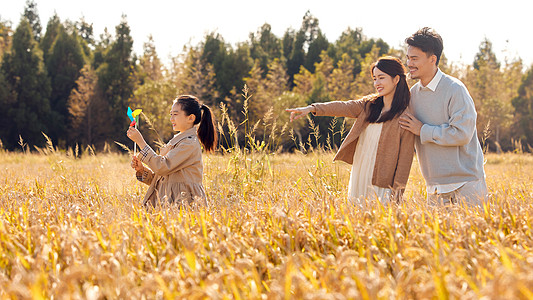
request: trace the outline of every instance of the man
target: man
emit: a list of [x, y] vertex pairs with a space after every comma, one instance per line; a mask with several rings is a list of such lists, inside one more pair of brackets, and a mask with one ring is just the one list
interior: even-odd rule
[[411, 78], [420, 80], [411, 89], [410, 113], [406, 113], [400, 120], [401, 127], [415, 134], [415, 147], [421, 171], [425, 179], [427, 187], [428, 201], [431, 205], [443, 205], [456, 204], [463, 201], [469, 206], [482, 204], [487, 198], [487, 190], [483, 165], [483, 153], [477, 136], [476, 123], [477, 114], [475, 109], [473, 100], [463, 83], [455, 78], [443, 73], [438, 67], [443, 48], [442, 37], [430, 28], [424, 27], [405, 40], [408, 46], [407, 53], [407, 64]]

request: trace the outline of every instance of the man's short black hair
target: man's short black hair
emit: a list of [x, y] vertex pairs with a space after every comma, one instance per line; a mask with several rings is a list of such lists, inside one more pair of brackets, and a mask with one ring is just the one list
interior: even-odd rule
[[443, 44], [442, 37], [432, 29], [428, 27], [424, 27], [416, 32], [411, 36], [406, 39], [406, 43], [410, 46], [416, 47], [420, 49], [429, 56], [434, 55], [437, 57], [436, 64], [438, 66], [443, 49]]

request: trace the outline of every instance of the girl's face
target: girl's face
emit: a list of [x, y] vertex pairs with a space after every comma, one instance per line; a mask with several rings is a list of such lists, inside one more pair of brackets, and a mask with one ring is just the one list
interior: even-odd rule
[[176, 131], [182, 132], [190, 128], [194, 125], [195, 117], [193, 114], [189, 115], [185, 115], [187, 114], [181, 109], [181, 105], [177, 103], [175, 103], [172, 107], [170, 113], [170, 121], [172, 125], [173, 130]]
[[399, 80], [399, 76], [391, 77], [391, 76], [375, 67], [373, 70], [373, 74], [374, 86], [379, 96], [386, 97], [390, 97], [394, 96], [395, 89], [397, 84]]

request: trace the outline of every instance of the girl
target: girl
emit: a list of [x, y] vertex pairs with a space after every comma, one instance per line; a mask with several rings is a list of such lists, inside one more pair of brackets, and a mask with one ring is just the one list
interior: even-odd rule
[[[156, 154], [152, 148], [146, 143], [143, 137], [136, 128], [130, 127], [127, 132], [127, 136], [133, 141], [138, 144], [141, 150], [137, 157], [133, 155], [131, 165], [136, 171], [137, 180], [150, 185], [143, 201], [143, 206], [157, 207], [156, 206], [175, 203], [179, 205], [207, 205], [205, 190], [202, 184], [203, 165], [200, 141], [207, 151], [211, 151], [215, 149], [217, 141], [217, 134], [212, 111], [205, 105], [200, 105], [197, 98], [193, 96], [183, 95], [174, 100], [170, 113], [170, 120], [173, 130], [178, 132], [160, 151], [160, 155]], [[199, 123], [198, 130], [194, 127]], [[143, 165], [144, 162], [148, 168]]]
[[362, 200], [371, 197], [376, 197], [380, 202], [385, 204], [390, 200], [400, 201], [409, 176], [414, 150], [414, 135], [410, 132], [401, 128], [399, 122], [399, 118], [409, 105], [410, 94], [406, 79], [406, 70], [399, 59], [392, 57], [383, 57], [373, 64], [370, 71], [372, 76], [377, 94], [367, 96], [360, 100], [340, 101], [335, 101], [327, 103], [316, 103], [306, 107], [289, 109], [291, 121], [302, 117], [311, 112], [317, 116], [332, 116], [358, 118], [341, 145], [334, 159], [344, 161], [352, 165], [348, 194], [349, 199], [362, 205]]

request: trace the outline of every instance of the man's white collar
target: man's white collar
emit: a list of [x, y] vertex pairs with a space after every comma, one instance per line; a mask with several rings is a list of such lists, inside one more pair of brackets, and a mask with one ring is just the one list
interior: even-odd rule
[[425, 88], [427, 88], [434, 92], [435, 92], [436, 89], [438, 84], [440, 81], [443, 75], [443, 72], [438, 68], [436, 73], [435, 75], [428, 85], [424, 87], [424, 85], [423, 87], [420, 81], [420, 89]]

